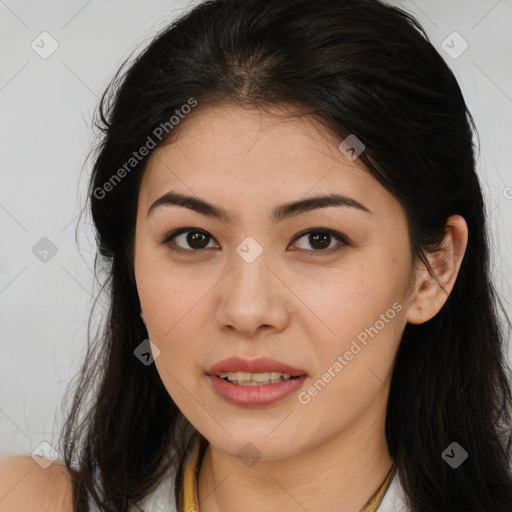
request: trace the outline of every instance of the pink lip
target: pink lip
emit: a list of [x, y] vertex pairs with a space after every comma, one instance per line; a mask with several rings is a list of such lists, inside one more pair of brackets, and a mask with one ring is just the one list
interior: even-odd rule
[[279, 361], [269, 358], [260, 358], [252, 360], [247, 360], [237, 357], [232, 357], [219, 361], [209, 370], [208, 375], [217, 376], [222, 372], [231, 372], [242, 371], [252, 373], [277, 372], [289, 374], [292, 376], [298, 376], [307, 375], [306, 371], [292, 367]]
[[[253, 360], [245, 360], [237, 357], [233, 357], [221, 361], [215, 364], [208, 373], [208, 377], [216, 394], [229, 403], [243, 407], [254, 407], [270, 405], [285, 398], [299, 389], [303, 384], [307, 376], [306, 372], [270, 358], [261, 358]], [[217, 376], [222, 372], [235, 372], [242, 371], [251, 373], [276, 372], [289, 374], [294, 378], [274, 384], [251, 386], [244, 386], [231, 383]]]
[[254, 386], [244, 386], [231, 383], [214, 375], [207, 375], [217, 395], [229, 403], [242, 407], [254, 407], [271, 405], [285, 398], [299, 389], [304, 382], [307, 376], [303, 375], [288, 380], [273, 384]]

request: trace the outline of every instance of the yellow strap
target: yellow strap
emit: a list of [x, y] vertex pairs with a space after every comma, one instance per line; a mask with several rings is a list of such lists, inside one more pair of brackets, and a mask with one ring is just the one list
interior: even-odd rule
[[183, 512], [199, 512], [196, 479], [195, 471], [198, 463], [200, 443], [201, 439], [200, 434], [197, 433], [193, 449], [185, 465], [183, 487]]
[[[197, 434], [192, 452], [186, 463], [184, 473], [183, 491], [184, 503], [182, 512], [199, 512], [198, 498], [197, 493], [196, 468], [198, 464], [201, 436]], [[391, 482], [394, 472], [392, 467], [385, 479], [377, 490], [360, 512], [376, 512], [381, 503], [386, 492]]]
[[395, 467], [393, 464], [387, 475], [382, 483], [371, 498], [369, 500], [366, 505], [362, 508], [360, 512], [376, 512], [378, 509], [383, 499], [385, 494], [388, 489], [394, 475], [394, 471]]

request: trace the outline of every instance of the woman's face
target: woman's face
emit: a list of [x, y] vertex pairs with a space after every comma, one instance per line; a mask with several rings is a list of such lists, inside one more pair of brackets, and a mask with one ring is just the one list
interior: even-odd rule
[[[411, 303], [408, 292], [413, 270], [405, 213], [399, 202], [367, 171], [359, 159], [351, 160], [338, 147], [339, 142], [311, 117], [281, 119], [259, 110], [212, 107], [193, 112], [176, 141], [153, 152], [140, 187], [136, 228], [135, 255], [136, 282], [149, 337], [160, 351], [154, 363], [169, 394], [187, 418], [216, 448], [233, 455], [249, 445], [262, 458], [280, 458], [303, 452], [345, 432], [361, 432], [377, 422], [383, 423], [392, 364]], [[228, 378], [259, 379], [267, 384], [230, 383], [216, 375], [222, 370], [230, 371], [254, 370]], [[250, 362], [264, 357], [277, 361], [264, 366], [244, 366], [218, 363], [234, 356]], [[157, 200], [169, 192], [193, 198], [185, 206], [168, 201], [150, 208]], [[283, 377], [266, 371], [286, 372], [277, 362], [293, 367], [300, 376], [282, 383], [267, 383]], [[337, 202], [322, 200], [308, 203], [313, 197], [347, 196]], [[184, 228], [185, 232], [172, 237], [171, 232]], [[207, 203], [209, 207], [196, 207], [199, 201]]]

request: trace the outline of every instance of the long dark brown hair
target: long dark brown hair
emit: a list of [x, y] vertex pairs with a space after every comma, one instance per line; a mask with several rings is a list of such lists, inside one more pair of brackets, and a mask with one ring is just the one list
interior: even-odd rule
[[[510, 512], [512, 508], [511, 450], [511, 392], [505, 342], [511, 320], [500, 322], [499, 312], [505, 312], [491, 280], [488, 232], [485, 207], [475, 166], [475, 126], [454, 75], [418, 23], [409, 13], [376, 0], [209, 0], [198, 5], [162, 30], [139, 56], [124, 63], [102, 97], [96, 121], [100, 137], [89, 186], [89, 198], [98, 247], [94, 273], [105, 272], [102, 289], [108, 296], [108, 314], [90, 341], [83, 367], [73, 384], [74, 392], [61, 438], [65, 462], [72, 475], [76, 512], [88, 510], [87, 501], [91, 495], [102, 511], [128, 511], [155, 489], [167, 468], [176, 468], [175, 491], [179, 497], [183, 461], [189, 452], [195, 430], [170, 397], [154, 365], [144, 366], [134, 355], [135, 349], [148, 335], [139, 315], [139, 303], [133, 269], [133, 245], [139, 186], [149, 155], [125, 166], [151, 136], [158, 148], [167, 138], [154, 137], [164, 123], [171, 138], [188, 119], [171, 128], [169, 119], [193, 98], [199, 106], [222, 103], [262, 108], [293, 104], [318, 115], [340, 140], [353, 133], [367, 146], [359, 158], [405, 208], [414, 256], [428, 265], [425, 253], [439, 248], [447, 218], [455, 213], [465, 217], [469, 231], [468, 246], [454, 287], [440, 313], [422, 325], [407, 324], [395, 359], [385, 426], [386, 438], [411, 512], [439, 511]], [[455, 440], [470, 456], [455, 470], [442, 459], [442, 453]]]

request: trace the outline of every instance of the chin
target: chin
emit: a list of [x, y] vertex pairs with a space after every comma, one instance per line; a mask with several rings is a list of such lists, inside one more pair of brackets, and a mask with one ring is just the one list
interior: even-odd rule
[[230, 430], [232, 437], [229, 434], [223, 435], [221, 439], [205, 436], [213, 446], [219, 450], [231, 456], [249, 460], [248, 462], [259, 460], [277, 460], [286, 458], [292, 456], [301, 451], [300, 445], [295, 438], [293, 444], [289, 441], [294, 438], [287, 436], [285, 442], [281, 435], [273, 438], [266, 433], [246, 431], [236, 431]]

